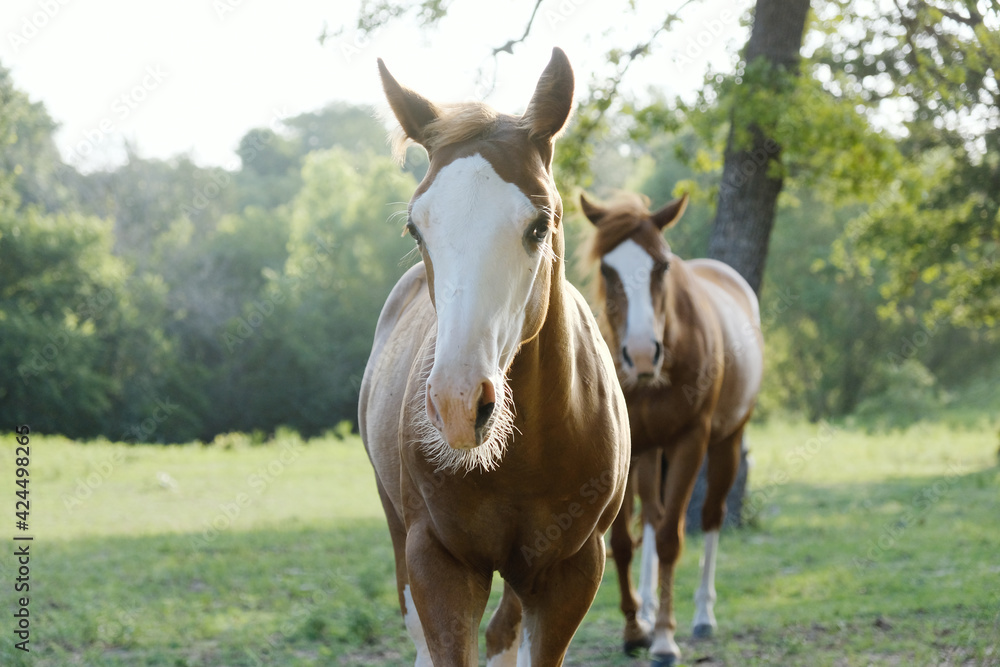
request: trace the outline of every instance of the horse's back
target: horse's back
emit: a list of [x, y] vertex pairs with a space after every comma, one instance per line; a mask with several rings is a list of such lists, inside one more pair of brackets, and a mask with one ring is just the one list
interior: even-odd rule
[[686, 263], [693, 271], [699, 277], [722, 289], [731, 296], [740, 307], [751, 322], [759, 328], [760, 320], [758, 300], [753, 290], [743, 277], [733, 268], [724, 262], [707, 258], [686, 260]]
[[724, 339], [725, 368], [722, 388], [713, 420], [713, 439], [727, 436], [745, 421], [754, 405], [763, 376], [763, 349], [758, 300], [753, 290], [737, 271], [725, 263], [711, 259], [694, 259], [686, 262], [701, 282], [716, 311]]
[[371, 354], [366, 367], [360, 391], [359, 410], [359, 430], [380, 483], [395, 505], [399, 507], [399, 435], [400, 417], [406, 396], [407, 383], [413, 364], [426, 342], [434, 321], [434, 314], [430, 302], [424, 265], [419, 263], [407, 271], [396, 284], [388, 297], [378, 320]]

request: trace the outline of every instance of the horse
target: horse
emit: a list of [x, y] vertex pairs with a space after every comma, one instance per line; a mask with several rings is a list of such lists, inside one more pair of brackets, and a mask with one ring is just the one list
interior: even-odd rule
[[[745, 280], [729, 265], [710, 259], [683, 260], [672, 254], [662, 232], [679, 221], [688, 203], [687, 193], [652, 213], [646, 197], [627, 192], [608, 204], [597, 203], [580, 194], [581, 210], [597, 229], [590, 244], [590, 259], [600, 267], [596, 299], [604, 305], [600, 320], [628, 404], [634, 469], [620, 513], [612, 527], [611, 546], [619, 577], [622, 611], [625, 615], [624, 648], [629, 655], [648, 647], [655, 667], [675, 664], [680, 658], [673, 605], [674, 570], [683, 546], [685, 513], [699, 469], [707, 455], [707, 491], [702, 513], [705, 547], [693, 627], [694, 637], [709, 637], [715, 632], [715, 565], [727, 494], [737, 474], [743, 432], [755, 406], [763, 372], [763, 345], [757, 296]], [[634, 546], [629, 530], [635, 488], [643, 501], [642, 561], [640, 570], [641, 608], [629, 572]], [[657, 578], [662, 588], [656, 597]]]
[[415, 239], [422, 261], [407, 271], [391, 291], [379, 318], [360, 393], [359, 426], [373, 468], [394, 551], [397, 587], [404, 624], [416, 648], [416, 665], [478, 665], [478, 630], [496, 571], [505, 580], [502, 598], [485, 631], [488, 665], [561, 665], [569, 643], [597, 593], [606, 561], [603, 537], [619, 511], [631, 458], [627, 409], [612, 360], [588, 303], [565, 277], [562, 202], [552, 175], [553, 146], [571, 111], [574, 76], [565, 52], [555, 48], [522, 116], [504, 115], [481, 103], [438, 105], [398, 83], [379, 59], [382, 86], [405, 141], [413, 141], [427, 149], [430, 167], [408, 205], [405, 229]]

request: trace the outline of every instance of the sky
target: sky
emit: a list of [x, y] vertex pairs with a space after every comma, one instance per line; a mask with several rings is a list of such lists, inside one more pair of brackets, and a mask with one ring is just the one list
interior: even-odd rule
[[[636, 0], [634, 12], [625, 0], [543, 0], [528, 38], [511, 53], [491, 58], [492, 49], [522, 35], [535, 0], [453, 1], [447, 17], [436, 28], [422, 29], [403, 18], [367, 37], [355, 29], [360, 0], [177, 0], [155, 3], [113, 0], [4, 0], [0, 15], [0, 65], [10, 69], [15, 86], [43, 104], [60, 127], [55, 139], [65, 161], [86, 171], [103, 168], [122, 162], [124, 141], [130, 142], [142, 157], [166, 159], [186, 152], [200, 165], [236, 168], [235, 148], [246, 130], [267, 125], [279, 131], [281, 118], [316, 110], [337, 101], [385, 108], [375, 60], [381, 56], [398, 81], [437, 102], [481, 99], [504, 112], [522, 112], [555, 45], [565, 49], [575, 69], [578, 100], [593, 77], [609, 74], [605, 51], [614, 47], [629, 49], [648, 38], [667, 13], [683, 5], [682, 0]], [[675, 29], [659, 37], [652, 54], [631, 68], [621, 90], [641, 95], [653, 87], [668, 96], [691, 97], [709, 68], [730, 72], [748, 33], [741, 20], [752, 0], [702, 0], [684, 6]]]

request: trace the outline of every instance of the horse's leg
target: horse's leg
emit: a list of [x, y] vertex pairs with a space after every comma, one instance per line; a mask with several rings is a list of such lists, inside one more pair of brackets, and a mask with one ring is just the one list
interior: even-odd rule
[[510, 585], [505, 582], [502, 598], [488, 625], [486, 633], [487, 667], [517, 667], [520, 639], [522, 610], [520, 601]]
[[639, 467], [639, 459], [633, 459], [633, 464], [628, 479], [622, 505], [611, 527], [610, 544], [617, 571], [620, 592], [620, 608], [625, 618], [623, 646], [626, 655], [634, 655], [641, 648], [648, 648], [650, 643], [649, 634], [650, 627], [642, 628], [637, 620], [638, 602], [632, 584], [631, 571], [634, 543], [631, 533], [631, 527], [637, 471]]
[[676, 622], [673, 605], [674, 571], [683, 547], [684, 537], [684, 516], [705, 451], [708, 432], [708, 423], [698, 425], [688, 430], [677, 439], [669, 454], [666, 479], [664, 517], [657, 531], [657, 550], [660, 561], [660, 605], [650, 650], [653, 667], [672, 667], [680, 660], [680, 650], [674, 639]]
[[395, 569], [399, 602], [405, 625], [417, 652], [415, 667], [433, 667], [433, 665], [419, 617], [414, 605], [410, 589], [406, 561], [406, 534], [405, 527], [396, 510], [385, 492], [380, 480], [376, 479], [377, 487], [386, 517], [394, 551]]
[[406, 538], [406, 563], [413, 604], [416, 608], [433, 664], [461, 667], [473, 667], [478, 665], [478, 628], [488, 600], [493, 572], [478, 572], [459, 561], [445, 548], [431, 531], [427, 522], [410, 526]]
[[662, 492], [664, 458], [662, 448], [657, 448], [643, 454], [638, 461], [637, 470], [637, 483], [641, 506], [642, 544], [639, 578], [639, 596], [641, 600], [641, 607], [638, 615], [640, 624], [646, 634], [650, 633], [655, 623], [659, 604], [658, 589], [658, 572], [659, 562], [656, 551], [656, 529], [662, 521], [664, 510]]
[[743, 426], [732, 435], [711, 445], [707, 453], [707, 490], [702, 512], [702, 527], [704, 534], [705, 549], [701, 564], [701, 580], [695, 595], [696, 609], [693, 624], [693, 637], [698, 638], [712, 637], [717, 625], [714, 613], [714, 604], [716, 600], [715, 577], [715, 566], [721, 528], [725, 517], [727, 496], [737, 475], [740, 459], [740, 449], [742, 445]]
[[605, 550], [602, 535], [595, 531], [576, 553], [562, 561], [550, 565], [536, 582], [544, 582], [544, 588], [521, 596], [524, 609], [522, 623], [522, 632], [518, 664], [534, 667], [559, 667], [563, 662], [569, 643], [593, 602], [602, 578], [605, 564]]

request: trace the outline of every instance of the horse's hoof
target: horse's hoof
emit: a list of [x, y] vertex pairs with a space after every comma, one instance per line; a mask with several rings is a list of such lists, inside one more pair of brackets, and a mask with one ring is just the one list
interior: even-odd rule
[[678, 663], [678, 656], [674, 654], [660, 654], [656, 653], [651, 655], [651, 667], [676, 667]]
[[625, 640], [623, 644], [624, 653], [629, 657], [634, 658], [639, 656], [641, 652], [647, 649], [651, 646], [652, 641], [650, 637], [647, 636], [640, 639], [632, 640]]
[[710, 639], [714, 634], [715, 628], [709, 624], [699, 624], [694, 626], [693, 631], [693, 639]]

